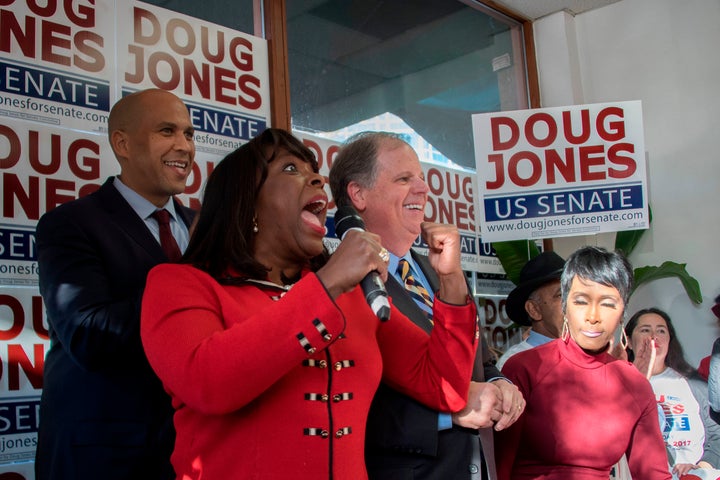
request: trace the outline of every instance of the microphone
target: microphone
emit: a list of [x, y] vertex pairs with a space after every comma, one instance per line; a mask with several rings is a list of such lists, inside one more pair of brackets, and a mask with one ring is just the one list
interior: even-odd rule
[[[387, 321], [390, 316], [390, 307], [387, 292], [383, 283], [377, 271], [370, 271], [362, 280], [360, 284], [368, 304], [372, 310], [381, 321]], [[351, 230], [356, 230], [365, 231], [365, 223], [352, 206], [340, 206], [337, 210], [334, 216], [334, 221], [336, 236], [342, 241], [346, 233]]]

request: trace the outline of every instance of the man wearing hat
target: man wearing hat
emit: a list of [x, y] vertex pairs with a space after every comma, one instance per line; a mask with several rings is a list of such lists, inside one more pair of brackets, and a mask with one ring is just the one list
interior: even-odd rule
[[508, 317], [518, 325], [531, 327], [529, 335], [525, 340], [509, 348], [501, 357], [496, 365], [500, 370], [509, 357], [519, 352], [531, 349], [560, 337], [563, 321], [560, 280], [565, 261], [556, 252], [544, 252], [528, 261], [521, 271], [519, 283], [510, 293], [507, 298], [505, 307]]

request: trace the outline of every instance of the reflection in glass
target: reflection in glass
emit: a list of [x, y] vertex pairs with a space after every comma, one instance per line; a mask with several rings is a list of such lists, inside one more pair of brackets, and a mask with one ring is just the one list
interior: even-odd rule
[[[439, 160], [447, 165], [455, 164], [474, 169], [471, 122], [471, 114], [476, 113], [527, 108], [524, 59], [519, 24], [484, 7], [471, 7], [458, 1], [409, 0], [394, 2], [374, 0], [322, 1], [314, 0], [294, 0], [287, 5], [288, 41], [292, 119], [293, 128], [338, 140], [342, 134], [367, 129], [381, 129], [417, 135], [430, 146], [424, 147], [421, 141], [414, 142], [423, 161]], [[401, 118], [401, 124], [388, 124], [388, 118]]]

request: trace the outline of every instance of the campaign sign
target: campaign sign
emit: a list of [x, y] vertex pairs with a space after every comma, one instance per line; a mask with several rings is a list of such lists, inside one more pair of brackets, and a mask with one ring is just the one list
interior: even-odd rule
[[479, 195], [476, 202], [481, 232], [485, 242], [570, 236], [649, 228], [644, 142], [641, 105], [639, 101], [624, 102], [477, 114], [472, 116]]
[[81, 0], [71, 1], [49, 0], [41, 2], [30, 0], [3, 0], [0, 5], [0, 116], [30, 120], [47, 124], [89, 131], [98, 131], [105, 126], [111, 103], [110, 73], [115, 66], [113, 29], [114, 3], [109, 0]]
[[0, 285], [37, 285], [37, 255], [35, 243], [35, 224], [44, 213], [62, 204], [93, 192], [111, 175], [117, 173], [119, 167], [112, 154], [105, 135], [78, 132], [47, 125], [0, 116], [0, 188], [2, 200], [0, 207]]
[[264, 130], [270, 123], [269, 76], [266, 40], [169, 10], [141, 2], [117, 2], [118, 62], [118, 79], [123, 95], [148, 88], [159, 88], [173, 92], [187, 104], [196, 133], [195, 142], [198, 151], [220, 156], [230, 152]]
[[37, 436], [39, 421], [39, 412], [40, 398], [38, 396], [25, 398], [11, 399], [4, 399], [0, 401], [0, 462], [13, 462], [34, 459], [37, 443]]
[[37, 442], [40, 397], [43, 381], [44, 358], [50, 344], [42, 299], [35, 288], [27, 288], [1, 287], [0, 292], [0, 379], [0, 462], [14, 462], [33, 459]]

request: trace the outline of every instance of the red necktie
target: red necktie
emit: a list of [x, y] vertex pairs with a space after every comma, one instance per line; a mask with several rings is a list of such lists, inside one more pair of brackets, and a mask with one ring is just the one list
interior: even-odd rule
[[170, 216], [168, 211], [164, 209], [160, 210], [156, 210], [152, 215], [158, 223], [159, 227], [159, 234], [161, 247], [170, 262], [176, 262], [180, 259], [182, 255], [175, 239], [171, 231], [169, 222], [170, 220]]

